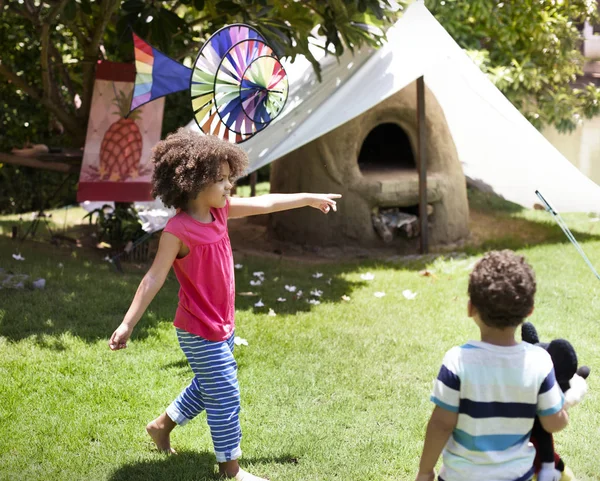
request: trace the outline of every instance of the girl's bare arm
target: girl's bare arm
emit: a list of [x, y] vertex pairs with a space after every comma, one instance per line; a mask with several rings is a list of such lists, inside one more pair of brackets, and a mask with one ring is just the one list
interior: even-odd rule
[[336, 211], [336, 199], [340, 198], [341, 194], [327, 194], [300, 193], [296, 194], [269, 194], [261, 196], [246, 198], [232, 197], [230, 201], [229, 217], [233, 218], [264, 214], [308, 206], [318, 209], [327, 214], [331, 210]]
[[167, 232], [162, 233], [157, 253], [151, 267], [140, 283], [133, 300], [120, 326], [115, 330], [110, 339], [109, 346], [112, 350], [119, 350], [127, 347], [127, 342], [135, 326], [138, 322], [152, 300], [158, 292], [164, 283], [170, 269], [182, 246], [181, 241], [175, 236]]

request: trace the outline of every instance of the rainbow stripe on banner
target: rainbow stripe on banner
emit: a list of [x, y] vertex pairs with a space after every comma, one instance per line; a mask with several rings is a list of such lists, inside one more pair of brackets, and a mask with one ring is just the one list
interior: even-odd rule
[[167, 56], [147, 43], [134, 33], [133, 35], [135, 54], [136, 75], [134, 91], [130, 108], [130, 112], [144, 104], [166, 95], [188, 89], [191, 82], [192, 70]]
[[130, 111], [163, 96], [184, 90], [189, 90], [196, 123], [205, 134], [213, 135], [233, 143], [243, 142], [263, 130], [282, 112], [287, 100], [289, 88], [286, 72], [276, 54], [257, 30], [245, 24], [235, 24], [224, 27], [213, 34], [201, 47], [192, 70], [165, 55], [134, 34], [136, 76]]

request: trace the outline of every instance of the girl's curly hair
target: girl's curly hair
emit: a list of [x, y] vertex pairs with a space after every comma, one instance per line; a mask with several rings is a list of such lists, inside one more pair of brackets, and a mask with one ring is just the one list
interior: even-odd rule
[[230, 170], [230, 178], [235, 179], [240, 177], [248, 166], [248, 158], [245, 152], [239, 147], [217, 137], [195, 133], [185, 128], [181, 128], [169, 135], [163, 140], [157, 143], [152, 152], [152, 160], [154, 164], [154, 170], [152, 180], [153, 187], [152, 194], [156, 197], [160, 197], [166, 206], [177, 208], [185, 208], [190, 200], [194, 199], [204, 188], [218, 180], [222, 163], [228, 162]]
[[509, 250], [488, 252], [477, 264], [470, 275], [468, 290], [471, 302], [479, 314], [482, 321], [488, 326], [497, 328], [518, 327], [530, 313], [534, 305], [534, 297], [536, 290], [536, 283], [534, 271], [524, 258]]

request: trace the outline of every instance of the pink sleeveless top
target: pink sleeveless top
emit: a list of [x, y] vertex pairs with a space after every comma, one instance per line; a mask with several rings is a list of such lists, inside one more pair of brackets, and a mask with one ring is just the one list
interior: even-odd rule
[[211, 213], [214, 220], [210, 223], [201, 223], [182, 211], [169, 220], [164, 230], [178, 237], [190, 250], [187, 256], [175, 260], [173, 265], [175, 273], [180, 285], [179, 302], [174, 321], [174, 326], [211, 341], [222, 341], [227, 339], [234, 333], [235, 293], [235, 286], [232, 251], [227, 229], [227, 222], [229, 207], [229, 200], [226, 206], [220, 209], [211, 208]]

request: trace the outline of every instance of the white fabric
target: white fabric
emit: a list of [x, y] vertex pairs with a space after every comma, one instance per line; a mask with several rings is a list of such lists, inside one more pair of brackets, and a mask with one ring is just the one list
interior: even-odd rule
[[[534, 191], [539, 190], [558, 211], [600, 211], [600, 187], [586, 177], [566, 159], [532, 126], [479, 69], [437, 21], [421, 2], [411, 4], [400, 20], [388, 32], [388, 42], [378, 51], [363, 49], [353, 57], [347, 52], [338, 62], [330, 56], [325, 57], [323, 63], [323, 82], [319, 84], [308, 62], [300, 60], [298, 64], [284, 63], [289, 76], [291, 91], [285, 110], [266, 130], [241, 145], [248, 153], [251, 161], [251, 170], [255, 170], [314, 140], [368, 110], [422, 76], [444, 110], [465, 174], [470, 178], [488, 185], [493, 191], [509, 200], [530, 208], [538, 201]], [[193, 120], [188, 127], [198, 130]]]
[[265, 478], [261, 478], [245, 471], [240, 468], [234, 479], [237, 481], [267, 481]]
[[[142, 224], [142, 229], [149, 234], [163, 229], [167, 223], [168, 219], [175, 215], [175, 210], [164, 206], [160, 199], [155, 199], [154, 201], [142, 202], [135, 202], [134, 206], [137, 211], [138, 216]], [[86, 201], [79, 204], [85, 211], [90, 212], [107, 205], [114, 210], [114, 201], [106, 202]]]
[[580, 403], [586, 395], [588, 390], [588, 386], [586, 380], [582, 377], [577, 374], [576, 373], [570, 381], [570, 386], [569, 390], [565, 394], [565, 409], [569, 409], [574, 406]]

